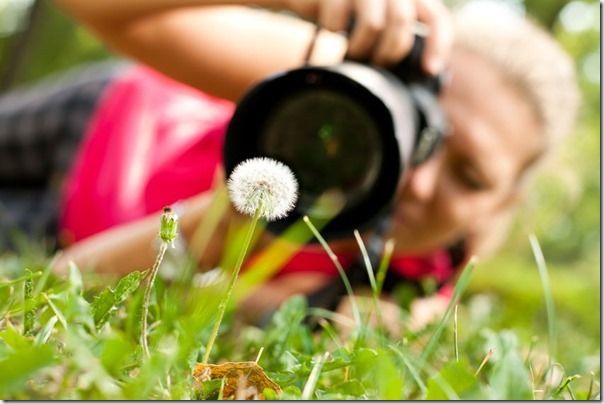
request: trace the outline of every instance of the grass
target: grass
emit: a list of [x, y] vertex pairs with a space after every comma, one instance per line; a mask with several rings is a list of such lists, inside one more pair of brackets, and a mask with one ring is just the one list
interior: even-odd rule
[[[599, 397], [599, 366], [565, 366], [556, 355], [555, 344], [562, 332], [564, 323], [556, 322], [554, 281], [551, 285], [536, 239], [530, 239], [537, 258], [536, 278], [542, 281], [540, 301], [545, 303], [548, 323], [540, 330], [549, 336], [546, 344], [533, 338], [528, 346], [518, 331], [499, 327], [482, 309], [498, 302], [484, 295], [466, 295], [480, 266], [472, 261], [460, 276], [444, 316], [425, 328], [415, 331], [408, 327], [409, 313], [403, 311], [397, 320], [403, 323], [402, 336], [392, 336], [383, 327], [370, 328], [365, 319], [376, 310], [376, 298], [357, 299], [356, 332], [343, 333], [339, 327], [337, 313], [309, 308], [303, 296], [292, 296], [274, 315], [265, 329], [239, 324], [230, 310], [221, 324], [216, 321], [216, 313], [224, 300], [220, 288], [196, 286], [190, 273], [169, 282], [159, 273], [149, 296], [148, 317], [148, 358], [141, 343], [141, 313], [145, 304], [144, 272], [135, 271], [109, 284], [93, 274], [83, 274], [73, 265], [66, 279], [60, 279], [50, 273], [48, 265], [31, 265], [30, 257], [17, 255], [0, 258], [0, 389], [0, 399], [204, 399], [229, 398], [227, 394], [244, 394], [240, 384], [248, 384], [247, 393], [277, 399], [592, 399]], [[248, 361], [256, 362], [280, 388], [254, 387], [255, 374], [242, 372], [230, 380], [226, 375], [204, 381], [192, 376], [199, 363], [225, 363], [229, 371]], [[373, 297], [380, 289], [385, 265], [383, 258], [375, 276], [369, 265]], [[206, 348], [216, 328], [214, 349]], [[557, 341], [561, 352], [574, 349]], [[384, 256], [392, 254], [387, 244]], [[321, 327], [314, 328], [311, 316]], [[358, 236], [359, 247], [365, 248]]]

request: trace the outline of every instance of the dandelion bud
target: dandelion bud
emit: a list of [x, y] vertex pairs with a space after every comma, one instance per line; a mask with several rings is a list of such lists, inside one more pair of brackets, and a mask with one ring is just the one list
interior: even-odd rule
[[165, 207], [161, 218], [160, 233], [160, 237], [163, 242], [174, 245], [173, 243], [177, 236], [178, 218], [176, 214], [169, 207]]
[[298, 184], [291, 170], [285, 165], [277, 161], [267, 158], [253, 158], [240, 163], [232, 172], [228, 181], [228, 187], [231, 200], [238, 211], [249, 216], [253, 216], [258, 212], [259, 216], [271, 221], [285, 217], [293, 208], [297, 199]]

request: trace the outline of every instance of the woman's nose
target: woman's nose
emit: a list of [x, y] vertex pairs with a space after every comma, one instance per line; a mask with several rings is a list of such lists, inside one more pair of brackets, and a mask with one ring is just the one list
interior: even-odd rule
[[407, 190], [407, 193], [411, 194], [414, 199], [426, 202], [432, 199], [436, 191], [441, 164], [441, 160], [440, 156], [434, 156], [434, 157], [420, 165], [412, 169], [409, 175], [406, 186]]

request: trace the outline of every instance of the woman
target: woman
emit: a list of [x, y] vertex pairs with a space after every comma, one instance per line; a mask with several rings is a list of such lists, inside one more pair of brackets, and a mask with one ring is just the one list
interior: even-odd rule
[[[113, 1], [59, 0], [58, 4], [84, 23], [113, 48], [205, 93], [201, 94], [147, 70], [136, 68], [100, 79], [105, 103], [96, 106], [73, 168], [68, 171], [62, 209], [61, 230], [70, 244], [56, 266], [63, 269], [69, 260], [101, 271], [122, 272], [150, 266], [154, 257], [152, 242], [157, 233], [158, 211], [160, 203], [180, 201], [181, 230], [188, 241], [212, 199], [210, 189], [223, 130], [234, 107], [223, 99], [234, 101], [252, 84], [270, 74], [300, 65], [314, 29], [311, 24], [285, 16], [237, 7], [210, 7], [207, 2], [191, 0]], [[289, 10], [319, 21], [326, 29], [321, 31], [311, 61], [320, 65], [340, 62], [345, 55], [389, 66], [402, 58], [412, 46], [414, 21], [422, 22], [430, 31], [422, 61], [425, 71], [436, 74], [446, 66], [452, 75], [440, 98], [453, 132], [439, 154], [412, 171], [397, 194], [392, 237], [395, 241], [394, 272], [405, 278], [433, 277], [444, 286], [468, 256], [497, 244], [493, 239], [520, 196], [524, 175], [556, 138], [570, 129], [577, 100], [572, 64], [547, 35], [525, 21], [514, 20], [511, 27], [470, 12], [458, 16], [454, 30], [447, 12], [438, 1], [355, 0], [273, 1], [258, 2], [263, 6]], [[249, 300], [250, 306], [268, 311], [294, 292], [312, 293], [336, 273], [319, 250], [303, 252]], [[157, 129], [196, 115], [206, 137], [172, 155], [167, 150], [175, 137], [160, 144], [162, 133], [179, 133]], [[174, 178], [191, 178], [169, 169], [182, 168], [190, 151], [201, 144], [209, 165], [201, 181], [168, 185]], [[208, 251], [200, 259], [200, 267], [213, 268], [219, 261], [222, 237], [234, 213], [227, 213]], [[137, 133], [117, 133], [116, 116], [126, 107], [140, 108]], [[105, 179], [102, 170], [129, 161], [137, 164], [124, 166], [120, 182], [95, 180], [94, 173]], [[333, 248], [346, 261], [358, 253], [355, 241], [334, 242]], [[108, 164], [107, 153], [115, 142], [126, 142], [131, 138], [140, 140], [116, 148], [126, 152]], [[352, 15], [357, 22], [349, 40], [331, 32], [345, 30]], [[154, 160], [136, 160], [137, 152], [155, 147]], [[150, 124], [147, 118], [162, 105], [161, 117]], [[437, 296], [430, 301], [441, 307], [447, 299]], [[155, 176], [140, 176], [151, 167], [155, 170]], [[209, 114], [199, 119], [199, 105]], [[130, 122], [131, 116], [117, 122]], [[166, 193], [172, 200], [161, 200]], [[161, 165], [172, 158], [173, 164]], [[199, 170], [192, 162], [191, 171]]]

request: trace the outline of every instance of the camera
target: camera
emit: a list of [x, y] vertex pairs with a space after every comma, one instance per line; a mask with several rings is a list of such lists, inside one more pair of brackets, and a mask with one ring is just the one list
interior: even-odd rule
[[289, 217], [267, 224], [267, 230], [279, 233], [305, 215], [319, 219], [323, 213], [314, 204], [320, 196], [328, 194], [342, 201], [342, 206], [321, 231], [327, 239], [349, 237], [353, 229], [367, 230], [388, 214], [401, 179], [409, 168], [423, 163], [436, 151], [446, 131], [446, 120], [437, 100], [441, 78], [427, 75], [422, 72], [420, 63], [423, 41], [417, 38], [410, 54], [394, 68], [386, 69], [349, 60], [334, 66], [306, 66], [271, 76], [249, 90], [239, 102], [227, 129], [224, 147], [224, 164], [227, 177], [240, 162], [252, 157], [269, 157], [282, 162], [291, 168], [299, 182], [299, 200]]

